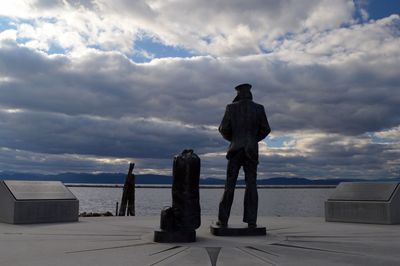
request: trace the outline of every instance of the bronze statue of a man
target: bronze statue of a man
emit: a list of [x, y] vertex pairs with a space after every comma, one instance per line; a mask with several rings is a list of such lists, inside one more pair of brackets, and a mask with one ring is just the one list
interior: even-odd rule
[[219, 205], [219, 212], [217, 225], [223, 227], [227, 226], [234, 195], [234, 192], [240, 168], [243, 167], [246, 185], [244, 201], [244, 209], [243, 222], [248, 223], [248, 227], [256, 227], [258, 204], [258, 198], [256, 180], [257, 176], [258, 154], [258, 142], [265, 138], [271, 131], [263, 105], [258, 104], [252, 101], [251, 84], [242, 84], [235, 87], [237, 95], [231, 104], [227, 105], [225, 113], [221, 123], [219, 127], [219, 131], [224, 138], [231, 142], [226, 157], [228, 159], [227, 172], [227, 176], [225, 184], [225, 190], [221, 201]]

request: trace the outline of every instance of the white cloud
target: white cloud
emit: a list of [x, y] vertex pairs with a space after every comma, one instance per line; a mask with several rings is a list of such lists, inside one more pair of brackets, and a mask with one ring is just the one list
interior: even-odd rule
[[10, 40], [15, 41], [17, 37], [17, 32], [16, 30], [8, 29], [10, 30], [5, 30], [1, 32], [0, 33], [0, 44], [1, 46], [1, 42], [8, 40]]
[[322, 0], [317, 4], [308, 16], [304, 23], [305, 28], [310, 29], [323, 30], [335, 28], [339, 27], [342, 24], [351, 22], [354, 9], [354, 5], [353, 1], [338, 1]]
[[320, 63], [327, 64], [336, 64], [359, 59], [372, 63], [376, 60], [392, 62], [400, 57], [400, 51], [396, 48], [400, 46], [400, 35], [397, 28], [400, 19], [399, 15], [394, 15], [377, 21], [372, 21], [362, 25], [357, 24], [342, 28], [339, 28], [327, 31], [309, 32], [296, 35], [289, 39], [284, 40], [282, 43], [277, 43], [273, 56], [282, 60], [304, 64]]
[[[350, 22], [354, 6], [353, 2], [348, 0], [328, 1], [305, 0], [301, 1], [286, 0], [282, 1], [263, 1], [255, 0], [245, 3], [241, 1], [211, 2], [206, 5], [198, 1], [105, 1], [60, 1], [56, 3], [45, 1], [14, 1], [15, 5], [8, 4], [1, 14], [16, 18], [29, 18], [35, 29], [30, 36], [38, 42], [47, 42], [47, 47], [51, 47], [50, 42], [54, 42], [66, 49], [84, 46], [97, 46], [107, 50], [117, 49], [127, 53], [133, 53], [134, 42], [143, 31], [168, 45], [183, 47], [201, 54], [210, 54], [216, 56], [235, 56], [261, 53], [260, 46], [270, 47], [272, 41], [287, 33], [301, 32], [305, 30], [331, 29]], [[27, 34], [21, 29], [21, 36]]]
[[400, 144], [400, 126], [398, 126], [389, 129], [380, 131], [373, 133], [373, 136], [391, 143], [396, 142], [394, 143]]

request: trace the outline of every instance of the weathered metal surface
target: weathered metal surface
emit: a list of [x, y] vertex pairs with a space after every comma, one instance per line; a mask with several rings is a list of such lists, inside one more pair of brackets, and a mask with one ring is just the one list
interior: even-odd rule
[[338, 200], [361, 201], [389, 201], [399, 183], [395, 182], [386, 183], [380, 182], [346, 182], [344, 183], [340, 183], [335, 190], [328, 200]]
[[25, 181], [9, 180], [5, 180], [4, 183], [10, 191], [16, 200], [62, 200], [69, 199], [76, 200], [76, 198], [68, 188], [63, 185], [61, 181]]
[[60, 182], [46, 181], [9, 181], [0, 181], [0, 221], [8, 223], [17, 224], [42, 223], [61, 222], [69, 222], [78, 221], [79, 207], [79, 202], [75, 196]]
[[325, 217], [326, 221], [335, 222], [351, 222], [364, 223], [387, 224], [396, 224], [400, 223], [400, 187], [398, 183], [358, 182], [354, 182], [352, 183], [341, 183], [329, 199], [325, 203]]

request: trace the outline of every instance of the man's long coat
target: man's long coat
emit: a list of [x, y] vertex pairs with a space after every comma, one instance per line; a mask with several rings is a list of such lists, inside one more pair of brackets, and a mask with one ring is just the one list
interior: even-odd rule
[[224, 116], [219, 128], [219, 131], [225, 139], [231, 142], [226, 156], [229, 160], [239, 149], [244, 149], [247, 158], [258, 161], [258, 142], [265, 138], [271, 131], [264, 108], [263, 106], [252, 101], [251, 97], [246, 97], [243, 99], [237, 99], [232, 103], [227, 106]]

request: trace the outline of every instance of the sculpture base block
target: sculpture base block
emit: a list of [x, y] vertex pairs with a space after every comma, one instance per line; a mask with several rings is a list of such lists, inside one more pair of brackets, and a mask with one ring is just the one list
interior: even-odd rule
[[246, 226], [225, 227], [221, 227], [217, 225], [213, 224], [210, 227], [210, 231], [212, 235], [219, 236], [262, 236], [266, 235], [266, 228], [264, 227], [260, 227], [250, 228]]
[[65, 185], [58, 181], [32, 181], [10, 180], [0, 181], [0, 222], [15, 224], [53, 223], [60, 222], [74, 222], [78, 221], [79, 209], [79, 201]]
[[196, 240], [196, 231], [194, 230], [176, 231], [172, 231], [158, 230], [154, 232], [154, 242], [163, 243], [178, 243], [195, 242]]
[[338, 185], [334, 192], [325, 203], [325, 219], [329, 222], [347, 222], [362, 223], [385, 224], [400, 224], [400, 183], [396, 182], [345, 182]]

